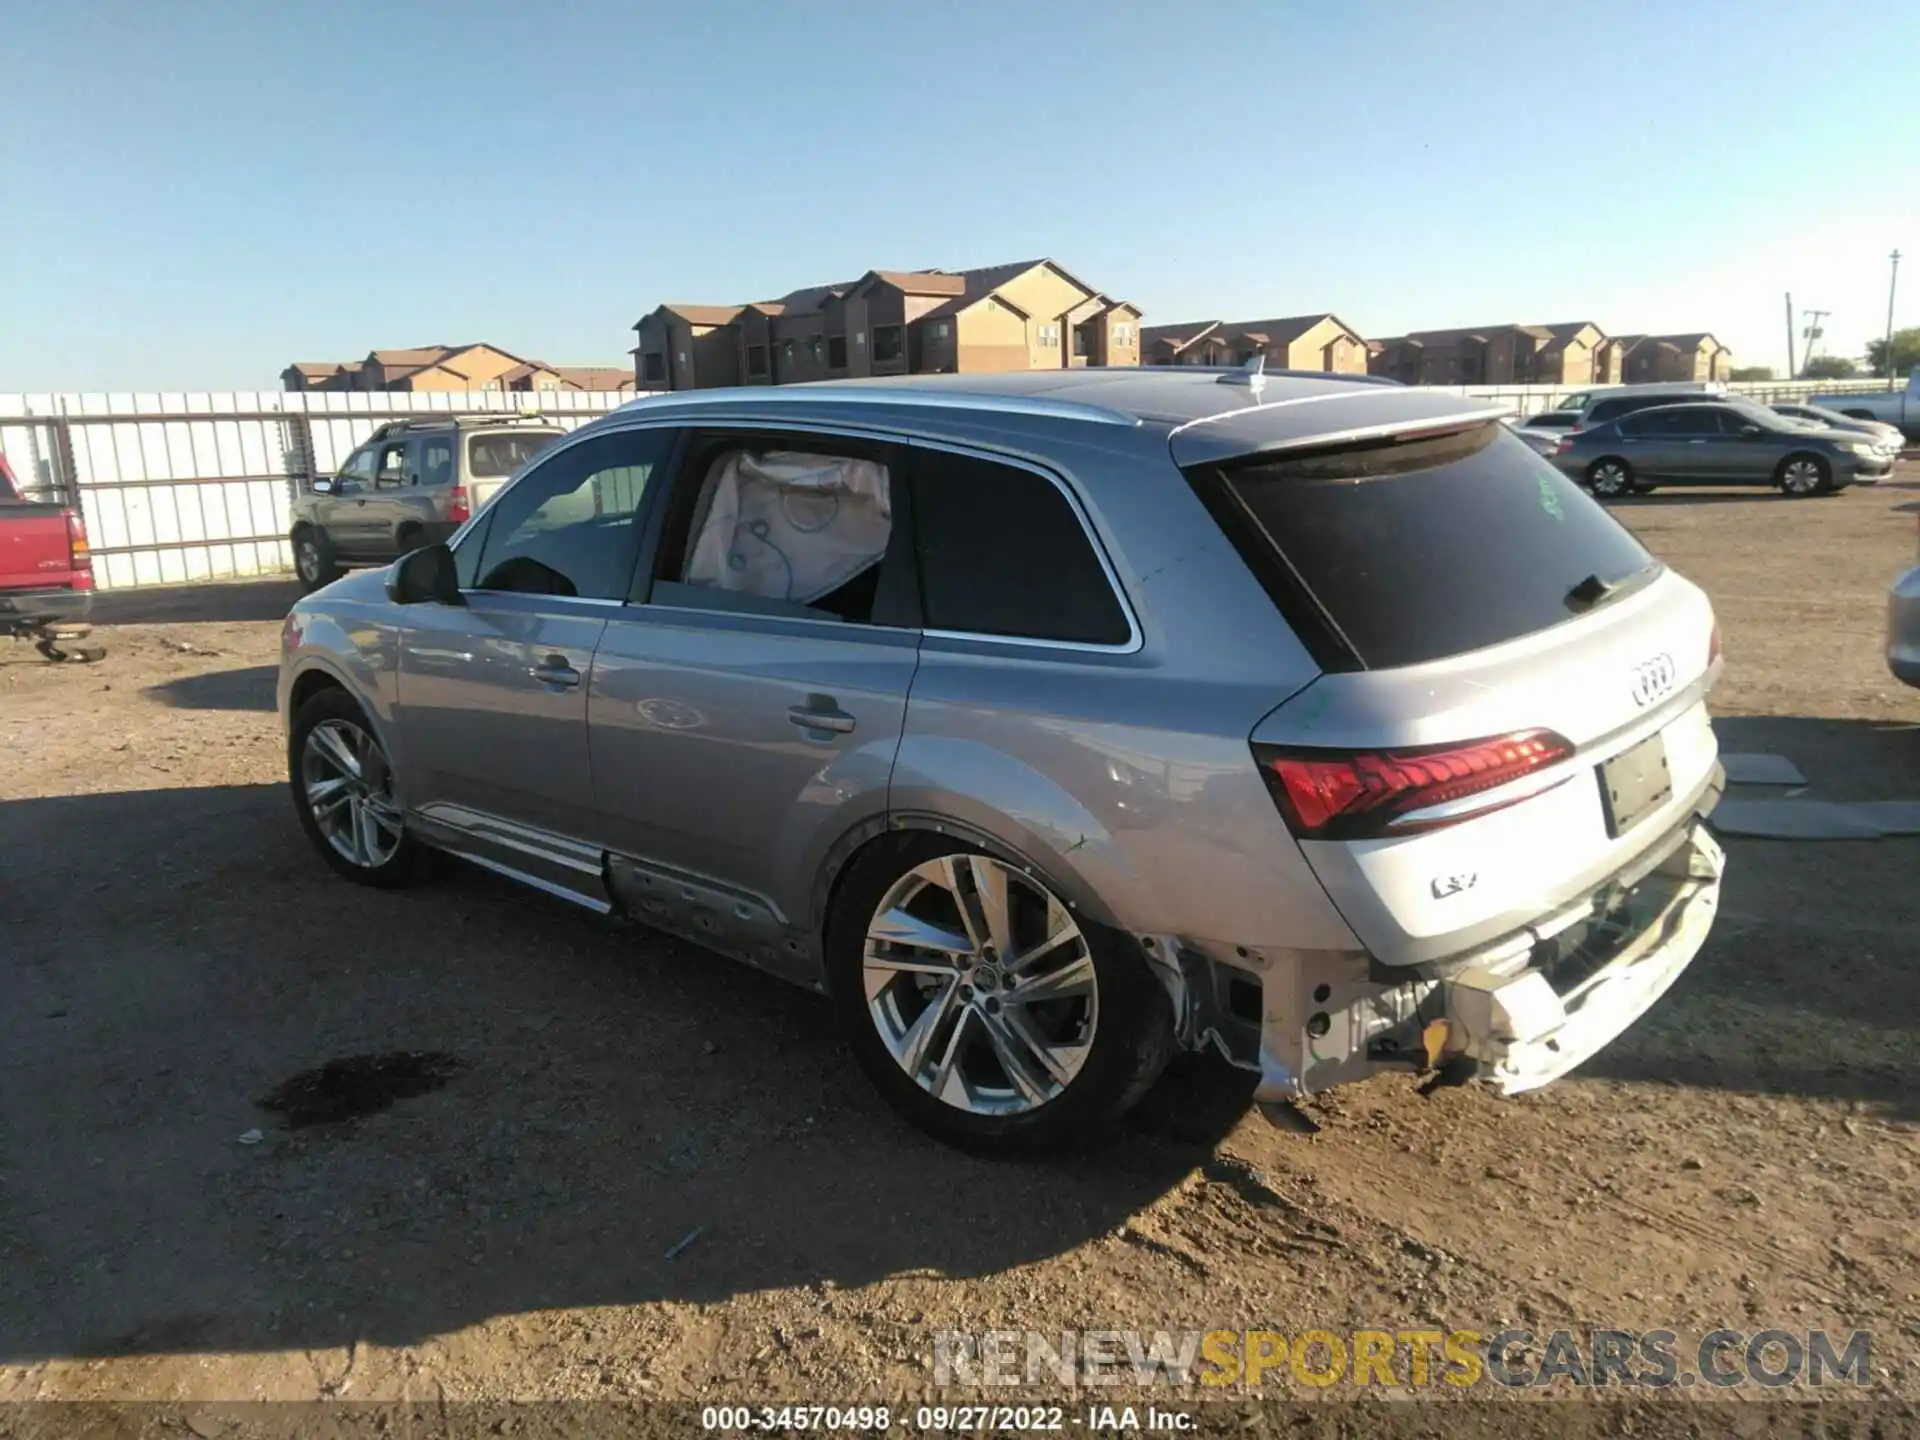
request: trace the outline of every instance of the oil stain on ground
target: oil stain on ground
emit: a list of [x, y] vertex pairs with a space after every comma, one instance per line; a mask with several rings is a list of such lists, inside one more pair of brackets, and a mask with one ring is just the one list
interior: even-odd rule
[[280, 1115], [289, 1130], [340, 1122], [380, 1112], [398, 1102], [441, 1088], [464, 1067], [458, 1057], [438, 1052], [399, 1052], [341, 1058], [291, 1077], [257, 1102], [264, 1108]]

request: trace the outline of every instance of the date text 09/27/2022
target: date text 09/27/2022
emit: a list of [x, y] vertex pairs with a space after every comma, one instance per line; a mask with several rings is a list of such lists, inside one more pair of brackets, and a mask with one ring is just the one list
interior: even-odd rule
[[700, 1412], [703, 1430], [722, 1432], [774, 1432], [813, 1431], [855, 1433], [885, 1432], [893, 1428], [936, 1433], [999, 1433], [1060, 1431], [1180, 1433], [1194, 1428], [1191, 1412], [1152, 1405], [1093, 1405], [1071, 1408], [1058, 1405], [935, 1405], [894, 1412], [889, 1406], [787, 1405], [709, 1405]]

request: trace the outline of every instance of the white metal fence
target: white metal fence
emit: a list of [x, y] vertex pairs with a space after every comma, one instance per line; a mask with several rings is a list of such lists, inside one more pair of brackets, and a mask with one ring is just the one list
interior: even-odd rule
[[[426, 412], [538, 412], [571, 429], [635, 397], [631, 394], [568, 392], [384, 392], [350, 393], [225, 392], [0, 395], [0, 450], [29, 494], [78, 506], [84, 514], [95, 557], [96, 583], [106, 589], [278, 572], [291, 568], [287, 540], [290, 500], [298, 484], [332, 471], [383, 422]], [[1510, 404], [1517, 413], [1534, 414], [1579, 387], [1555, 386], [1435, 387]], [[1729, 387], [1762, 400], [1872, 389], [1885, 382], [1861, 380], [1751, 383]]]
[[318, 474], [329, 474], [383, 422], [423, 413], [536, 411], [571, 429], [634, 397], [629, 393], [541, 392], [390, 392], [344, 393], [222, 392], [0, 395], [0, 451], [29, 497], [63, 501], [82, 509], [95, 558], [96, 584], [105, 589], [270, 573], [288, 569], [289, 504], [296, 487]]

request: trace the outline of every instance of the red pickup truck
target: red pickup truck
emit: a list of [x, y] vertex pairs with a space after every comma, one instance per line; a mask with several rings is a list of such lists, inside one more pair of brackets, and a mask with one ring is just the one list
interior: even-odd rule
[[29, 502], [24, 498], [4, 457], [0, 457], [0, 634], [32, 640], [41, 654], [50, 660], [98, 660], [105, 653], [103, 648], [73, 645], [91, 634], [89, 619], [93, 593], [91, 558], [84, 522], [77, 512], [67, 506]]

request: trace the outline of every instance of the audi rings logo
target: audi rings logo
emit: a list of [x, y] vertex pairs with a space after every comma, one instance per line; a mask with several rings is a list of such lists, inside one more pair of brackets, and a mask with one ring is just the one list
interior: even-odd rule
[[1676, 678], [1676, 665], [1671, 655], [1664, 652], [1637, 665], [1633, 672], [1632, 694], [1637, 705], [1643, 708], [1666, 696], [1673, 689]]

